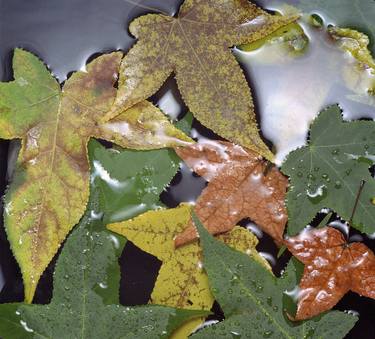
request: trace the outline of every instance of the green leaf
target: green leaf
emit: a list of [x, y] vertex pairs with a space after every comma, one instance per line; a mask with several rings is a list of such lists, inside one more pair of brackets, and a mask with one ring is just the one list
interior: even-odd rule
[[251, 259], [246, 255], [231, 248], [221, 242], [214, 239], [205, 229], [195, 215], [193, 215], [194, 222], [198, 230], [203, 251], [203, 258], [204, 268], [208, 275], [212, 292], [223, 310], [225, 315], [225, 320], [217, 324], [207, 327], [195, 334], [191, 338], [233, 338], [237, 337], [248, 338], [286, 338], [290, 339], [311, 338], [327, 338], [336, 339], [343, 338], [348, 331], [352, 328], [357, 318], [342, 312], [334, 311], [305, 322], [292, 323], [284, 311], [285, 306], [283, 301], [287, 294], [292, 294], [297, 282], [298, 271], [291, 260], [282, 277], [278, 279], [256, 261]]
[[[14, 81], [0, 83], [0, 138], [11, 139], [21, 139], [22, 145], [18, 158], [15, 172], [5, 198], [5, 206], [4, 221], [11, 248], [20, 266], [25, 286], [25, 300], [31, 303], [39, 278], [74, 225], [78, 223], [85, 210], [89, 196], [89, 165], [87, 155], [87, 143], [91, 137], [101, 138], [127, 148], [136, 149], [158, 149], [189, 144], [193, 141], [172, 125], [164, 114], [149, 102], [143, 100], [127, 110], [122, 110], [117, 117], [105, 123], [100, 123], [101, 118], [109, 111], [116, 96], [115, 85], [123, 53], [118, 52], [100, 56], [87, 65], [87, 71], [74, 73], [64, 84], [62, 88], [38, 57], [16, 48], [13, 59]], [[62, 201], [65, 208], [61, 208]]]
[[[54, 288], [51, 303], [47, 305], [29, 305], [20, 303], [0, 305], [0, 336], [5, 339], [23, 338], [49, 338], [56, 339], [85, 338], [89, 339], [118, 338], [166, 338], [182, 323], [196, 316], [204, 316], [208, 312], [180, 310], [161, 306], [124, 307], [118, 304], [119, 272], [116, 273], [117, 279], [116, 284], [109, 284], [109, 280], [114, 278], [108, 275], [108, 269], [116, 261], [121, 248], [117, 242], [113, 240], [113, 236], [107, 232], [99, 219], [92, 218], [92, 210], [97, 211], [97, 206], [92, 202], [89, 207], [85, 217], [69, 237], [57, 262], [54, 277]], [[106, 299], [99, 290], [112, 289], [111, 293], [105, 293]]]
[[333, 21], [328, 22], [339, 26], [352, 28], [363, 32], [369, 35], [372, 41], [372, 50], [375, 55], [374, 41], [375, 42], [375, 0], [299, 0], [296, 6], [308, 13], [315, 13], [319, 14], [322, 13]]
[[290, 177], [290, 186], [287, 194], [288, 222], [288, 233], [294, 235], [304, 228], [322, 208], [331, 208], [344, 219], [349, 221], [353, 210], [360, 185], [363, 179], [366, 183], [359, 198], [357, 207], [352, 222], [352, 226], [365, 233], [375, 233], [375, 206], [373, 202], [375, 195], [375, 182], [369, 171], [369, 167], [374, 164], [375, 156], [375, 121], [365, 121], [343, 122], [340, 108], [336, 105], [323, 110], [313, 123], [310, 130], [310, 137], [308, 145], [290, 153], [282, 167], [282, 172]]
[[136, 151], [120, 149], [107, 149], [98, 142], [93, 139], [89, 145], [89, 155], [91, 163], [92, 172], [91, 181], [91, 189], [96, 189], [100, 191], [100, 210], [104, 215], [104, 224], [126, 220], [151, 209], [155, 209], [160, 206], [159, 195], [170, 182], [177, 172], [179, 168], [180, 160], [172, 149], [166, 149], [150, 151]]

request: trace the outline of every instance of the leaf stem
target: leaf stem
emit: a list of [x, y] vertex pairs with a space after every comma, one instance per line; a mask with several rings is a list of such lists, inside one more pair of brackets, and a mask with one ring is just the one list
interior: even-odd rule
[[352, 223], [358, 204], [359, 200], [365, 184], [366, 182], [365, 180], [361, 180], [359, 188], [357, 194], [355, 202], [353, 208], [351, 216], [349, 222], [349, 226], [350, 228]]

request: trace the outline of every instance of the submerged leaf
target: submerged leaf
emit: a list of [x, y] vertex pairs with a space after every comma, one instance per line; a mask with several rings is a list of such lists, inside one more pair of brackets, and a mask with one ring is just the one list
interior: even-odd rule
[[[194, 243], [175, 250], [174, 245], [174, 237], [183, 230], [190, 217], [192, 207], [188, 205], [182, 205], [177, 208], [148, 212], [134, 219], [120, 223], [107, 226], [111, 230], [124, 236], [130, 241], [143, 250], [155, 256], [163, 262], [151, 297], [153, 303], [187, 309], [195, 309], [210, 310], [214, 300], [209, 289], [207, 277], [202, 268], [201, 250], [198, 243]], [[254, 250], [258, 242], [255, 236], [244, 228], [236, 227], [230, 232], [217, 238], [223, 242], [249, 255], [269, 269], [268, 263]], [[174, 334], [174, 338], [185, 338], [204, 320], [204, 318], [192, 320], [177, 330]]]
[[[206, 179], [209, 183], [196, 202], [195, 211], [211, 234], [225, 233], [230, 230], [240, 221], [245, 218], [249, 218], [257, 224], [263, 230], [275, 239], [278, 244], [282, 242], [284, 230], [287, 220], [287, 216], [284, 203], [288, 180], [273, 166], [268, 168], [269, 164], [258, 155], [251, 151], [239, 146], [226, 142], [209, 142], [197, 143], [192, 146], [177, 149], [177, 153], [193, 171]], [[195, 226], [190, 222], [184, 232], [177, 236], [175, 243], [177, 247], [193, 240], [197, 237]]]
[[178, 18], [155, 14], [149, 14], [136, 19], [130, 24], [130, 32], [139, 40], [125, 57], [122, 63], [119, 84], [119, 91], [113, 108], [107, 118], [115, 117], [121, 109], [130, 107], [155, 93], [173, 71], [176, 75], [176, 79], [183, 98], [191, 111], [198, 120], [218, 134], [225, 138], [254, 150], [267, 158], [272, 159], [272, 154], [259, 136], [251, 94], [242, 70], [231, 53], [230, 48], [235, 45], [252, 42], [263, 38], [278, 29], [296, 20], [296, 16], [286, 17], [271, 15], [245, 0], [218, 1], [214, 0], [186, 0], [181, 7]]
[[104, 213], [102, 221], [106, 224], [131, 218], [148, 210], [157, 208], [162, 205], [159, 196], [163, 190], [169, 183], [178, 171], [180, 160], [172, 149], [167, 149], [144, 151], [139, 151], [119, 149], [107, 149], [98, 142], [93, 139], [89, 144], [89, 153], [92, 171], [91, 182], [91, 190], [99, 190], [100, 211]]
[[225, 320], [219, 323], [206, 327], [191, 337], [194, 338], [233, 338], [237, 337], [248, 338], [282, 338], [291, 339], [310, 338], [314, 339], [325, 338], [338, 339], [343, 338], [358, 319], [342, 312], [334, 311], [301, 323], [291, 323], [285, 311], [287, 297], [293, 295], [293, 289], [296, 284], [296, 268], [292, 259], [281, 278], [277, 278], [254, 260], [216, 240], [207, 231], [195, 216], [194, 221], [198, 229], [203, 249], [203, 258], [204, 268], [207, 273], [212, 291], [214, 295], [224, 312]]
[[330, 227], [325, 227], [320, 229], [308, 229], [304, 231], [299, 235], [295, 237], [286, 239], [285, 243], [294, 256], [303, 263], [305, 264], [304, 273], [299, 285], [298, 298], [298, 306], [295, 319], [300, 320], [307, 319], [326, 311], [332, 308], [345, 294], [351, 290], [361, 295], [375, 299], [375, 255], [367, 246], [362, 243], [347, 243], [340, 231]]
[[375, 182], [369, 171], [370, 166], [374, 164], [375, 156], [375, 121], [363, 121], [343, 122], [340, 107], [335, 105], [322, 111], [311, 127], [308, 145], [290, 153], [283, 165], [282, 170], [285, 174], [290, 176], [290, 186], [287, 194], [288, 222], [288, 234], [295, 235], [311, 222], [317, 213], [323, 208], [329, 208], [335, 211], [345, 220], [350, 220], [351, 215], [356, 201], [358, 191], [362, 180], [366, 182], [358, 203], [352, 222], [352, 226], [365, 233], [375, 233], [375, 206], [372, 200], [375, 196]]
[[[67, 338], [83, 338], [92, 339], [115, 338], [166, 338], [180, 325], [191, 318], [204, 316], [208, 312], [182, 310], [161, 306], [150, 306], [126, 307], [118, 304], [119, 279], [119, 267], [116, 260], [121, 251], [122, 247], [117, 247], [117, 242], [113, 240], [113, 235], [103, 229], [103, 224], [99, 220], [90, 218], [91, 210], [97, 210], [95, 203], [91, 203], [86, 215], [77, 227], [69, 237], [57, 262], [54, 277], [54, 284], [53, 295], [50, 305], [29, 305], [20, 303], [0, 305], [0, 336], [5, 339], [46, 338], [56, 339]], [[113, 262], [117, 265], [116, 275], [118, 279], [115, 283], [110, 284]]]
[[[86, 207], [89, 193], [89, 166], [87, 156], [87, 144], [91, 136], [114, 142], [124, 147], [139, 149], [153, 149], [168, 146], [179, 146], [187, 144], [192, 140], [173, 127], [162, 113], [150, 103], [143, 101], [103, 125], [99, 121], [111, 107], [117, 91], [114, 85], [117, 79], [122, 53], [114, 53], [98, 57], [87, 66], [87, 72], [77, 72], [66, 81], [62, 89], [43, 64], [38, 58], [27, 52], [17, 49], [14, 54], [13, 66], [15, 80], [8, 83], [0, 83], [0, 138], [10, 139], [21, 138], [22, 144], [13, 179], [5, 198], [5, 226], [12, 250], [21, 268], [25, 286], [25, 301], [31, 302], [39, 279], [44, 270], [73, 226], [79, 221]], [[63, 201], [65, 208], [60, 208]]]

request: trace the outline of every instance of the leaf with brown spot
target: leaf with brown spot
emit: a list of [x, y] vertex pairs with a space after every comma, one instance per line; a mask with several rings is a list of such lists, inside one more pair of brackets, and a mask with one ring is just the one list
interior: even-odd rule
[[[282, 242], [284, 229], [287, 221], [287, 214], [284, 203], [288, 180], [275, 167], [267, 168], [267, 162], [255, 153], [240, 146], [225, 142], [214, 142], [210, 141], [182, 148], [178, 148], [176, 152], [192, 170], [206, 179], [209, 183], [196, 202], [195, 211], [197, 215], [211, 234], [223, 233], [229, 231], [240, 221], [245, 218], [249, 218], [253, 221], [267, 233], [278, 243]], [[177, 247], [193, 240], [197, 237], [195, 228], [190, 220], [187, 228], [177, 237], [175, 242]]]
[[113, 53], [99, 57], [87, 66], [87, 72], [78, 72], [72, 75], [62, 88], [39, 59], [26, 51], [17, 49], [14, 54], [13, 67], [15, 80], [7, 83], [0, 83], [0, 138], [9, 139], [19, 138], [23, 141], [17, 162], [17, 168], [5, 198], [5, 226], [12, 250], [20, 266], [25, 286], [25, 300], [31, 303], [39, 278], [73, 226], [77, 224], [86, 208], [89, 192], [89, 167], [87, 155], [87, 144], [91, 136], [115, 142], [123, 147], [137, 149], [154, 149], [188, 144], [191, 140], [173, 126], [163, 114], [150, 103], [143, 101], [103, 125], [99, 121], [109, 110], [116, 96], [116, 89], [114, 85], [118, 76], [122, 53]]
[[296, 16], [290, 17], [271, 15], [246, 0], [186, 0], [181, 7], [177, 18], [158, 14], [149, 14], [136, 19], [130, 25], [130, 32], [139, 40], [125, 57], [121, 66], [118, 94], [113, 109], [106, 117], [111, 118], [117, 115], [120, 109], [130, 107], [155, 93], [171, 73], [175, 73], [177, 82], [183, 98], [190, 110], [199, 121], [222, 137], [258, 152], [267, 158], [272, 159], [273, 155], [259, 136], [251, 93], [242, 70], [229, 49], [235, 45], [253, 42], [263, 38], [280, 28], [296, 20]]
[[[133, 219], [118, 223], [107, 225], [108, 229], [124, 236], [130, 241], [143, 250], [157, 257], [162, 263], [154, 289], [151, 296], [152, 303], [187, 309], [193, 309], [210, 310], [214, 300], [209, 288], [208, 278], [202, 267], [201, 246], [196, 242], [175, 250], [174, 245], [174, 237], [183, 230], [190, 217], [192, 207], [188, 205], [181, 205], [174, 209], [150, 211]], [[258, 242], [255, 236], [245, 229], [240, 227], [236, 227], [230, 232], [217, 238], [228, 245], [251, 256], [257, 261], [270, 270], [268, 263], [259, 255], [255, 248]], [[203, 322], [204, 318], [189, 321], [172, 334], [172, 338], [185, 338], [198, 326]]]
[[320, 229], [308, 229], [304, 231], [298, 236], [286, 239], [285, 243], [294, 256], [303, 263], [305, 264], [304, 272], [299, 285], [298, 302], [297, 312], [295, 319], [300, 320], [307, 319], [326, 311], [332, 308], [347, 292], [352, 291], [364, 296], [375, 299], [375, 255], [365, 244], [356, 242], [348, 244], [344, 238], [341, 232], [331, 227], [325, 227]]

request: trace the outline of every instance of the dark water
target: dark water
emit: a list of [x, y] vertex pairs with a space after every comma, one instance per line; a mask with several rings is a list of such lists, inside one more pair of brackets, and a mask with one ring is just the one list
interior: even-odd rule
[[[145, 13], [154, 12], [164, 12], [174, 16], [182, 0], [148, 0], [143, 1], [107, 0], [0, 0], [0, 77], [2, 81], [11, 80], [12, 74], [10, 63], [13, 48], [22, 47], [38, 55], [49, 67], [61, 83], [74, 71], [81, 69], [94, 54], [121, 49], [125, 52], [134, 42], [127, 29], [129, 22], [134, 18]], [[145, 304], [149, 299], [160, 264], [158, 260], [128, 243], [120, 260], [123, 278], [121, 284], [120, 302], [125, 305]], [[0, 227], [0, 302], [22, 301], [23, 297], [22, 279], [17, 265], [13, 257], [2, 225]], [[375, 301], [361, 297], [349, 292], [336, 308], [342, 310], [360, 312], [360, 321], [346, 338], [375, 338]], [[261, 90], [270, 80], [274, 82], [276, 69], [269, 65], [257, 64], [266, 52], [242, 55], [241, 63], [247, 75], [258, 86], [253, 89], [258, 107], [265, 114], [264, 104], [273, 93]], [[205, 181], [184, 168], [174, 179], [171, 186], [161, 197], [162, 201], [170, 207], [175, 207], [180, 201], [194, 201], [205, 186]], [[170, 78], [160, 91], [151, 100], [173, 117], [182, 116], [187, 110], [180, 97], [173, 78]], [[275, 260], [277, 249], [267, 235], [263, 235], [258, 250], [268, 256], [277, 275], [289, 259], [288, 254], [284, 254], [279, 260]], [[53, 261], [40, 281], [35, 299], [35, 303], [49, 303], [52, 291], [52, 275], [54, 263]], [[0, 196], [5, 191], [9, 143], [5, 141], [0, 141]], [[215, 136], [195, 121], [192, 129], [195, 138], [200, 136], [214, 138]], [[350, 235], [359, 238], [375, 251], [375, 241], [354, 232]], [[262, 115], [262, 126], [267, 128], [269, 137], [276, 145], [278, 140], [273, 140], [273, 128]], [[216, 305], [214, 309], [218, 318], [222, 317], [220, 310]], [[252, 221], [244, 219], [242, 226], [248, 225]], [[323, 213], [316, 218], [316, 224], [323, 218]], [[300, 64], [302, 71], [307, 61]], [[261, 3], [267, 4], [268, 0]]]

